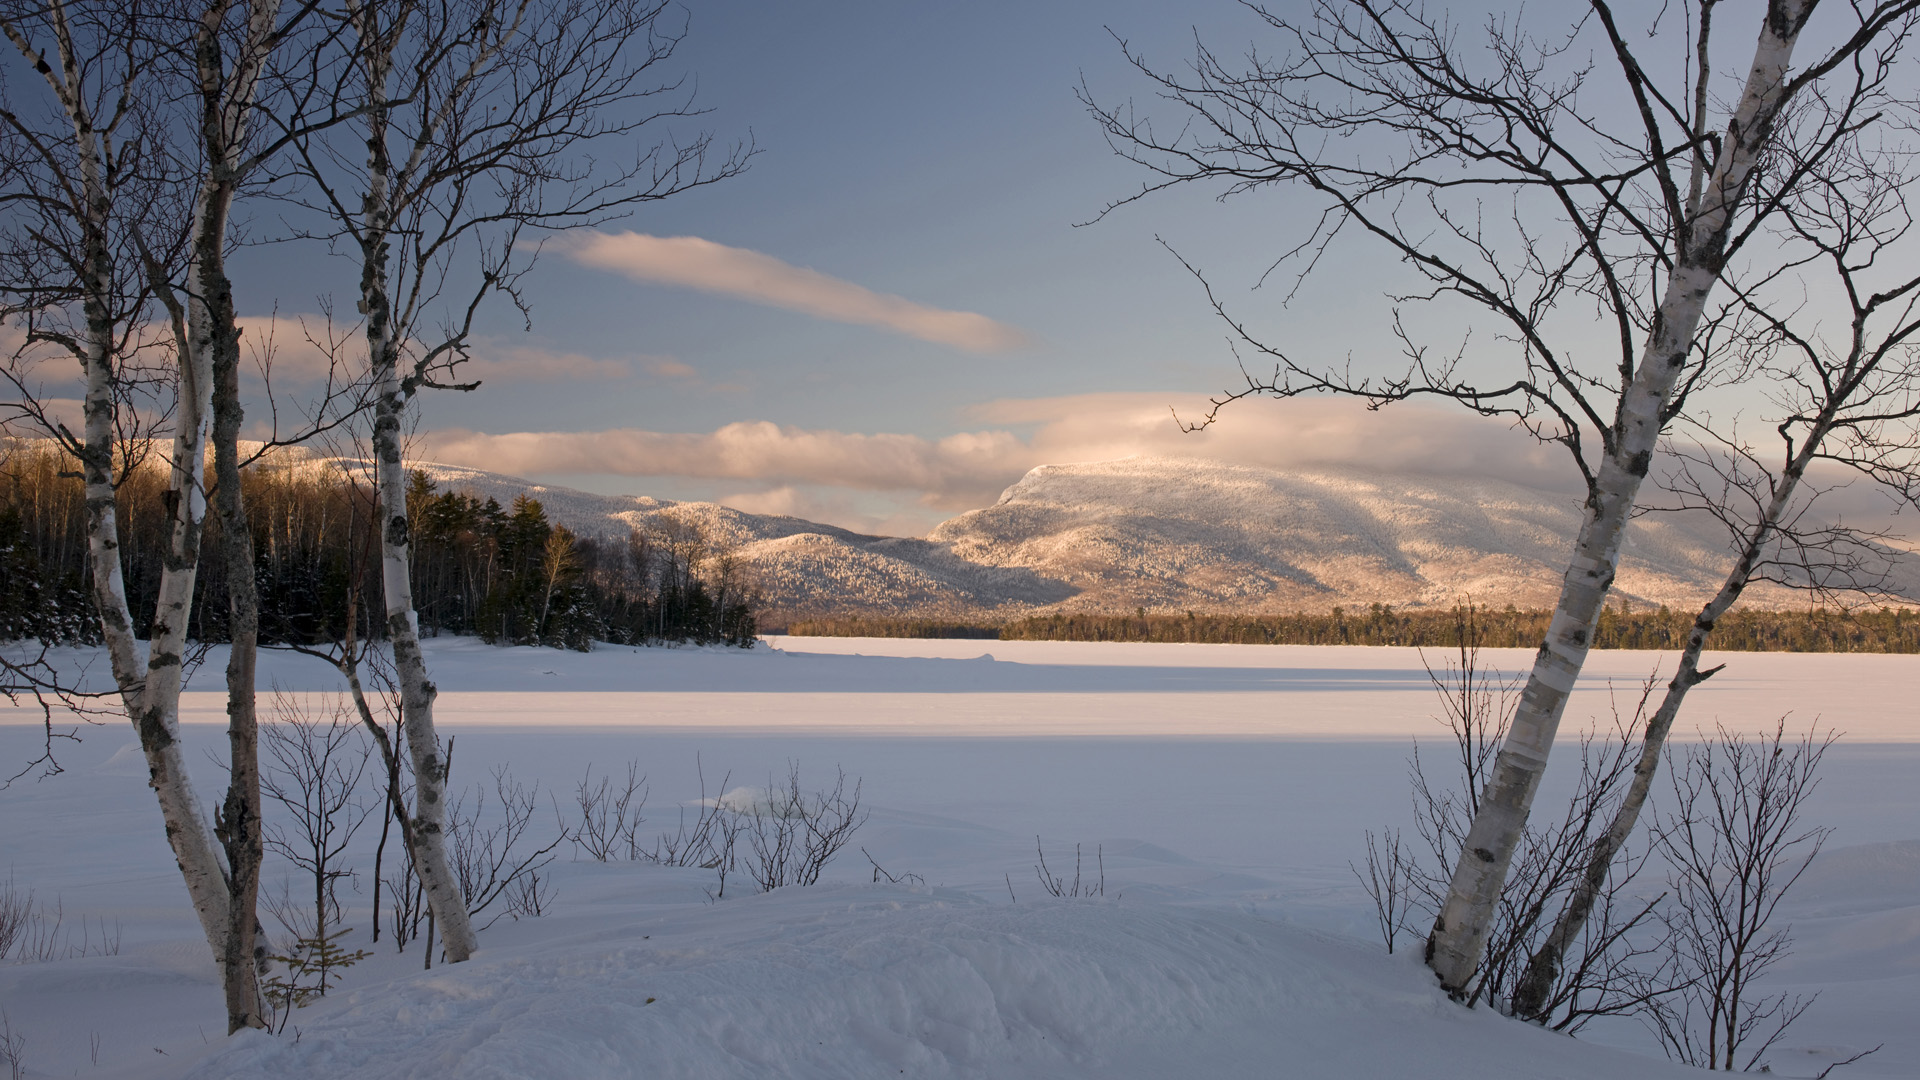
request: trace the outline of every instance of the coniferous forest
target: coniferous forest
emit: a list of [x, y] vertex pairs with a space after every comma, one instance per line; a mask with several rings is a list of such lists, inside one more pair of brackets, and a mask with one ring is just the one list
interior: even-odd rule
[[[1465, 608], [1398, 609], [1375, 603], [1364, 609], [1333, 608], [1330, 612], [1238, 615], [1138, 611], [1131, 615], [1094, 612], [1057, 612], [998, 623], [908, 619], [858, 618], [797, 620], [784, 630], [795, 635], [1113, 642], [1391, 646], [1454, 648], [1460, 641]], [[1920, 653], [1920, 612], [1910, 608], [1879, 608], [1854, 611], [1734, 609], [1716, 625], [1712, 648], [1721, 651]], [[1624, 603], [1603, 610], [1594, 638], [1595, 649], [1677, 649], [1683, 645], [1696, 613], [1664, 607], [1637, 609]], [[1535, 648], [1544, 640], [1551, 612], [1507, 609], [1471, 611], [1477, 643], [1488, 648]]]
[[[408, 491], [414, 600], [424, 634], [469, 634], [500, 645], [540, 644], [586, 651], [596, 641], [624, 644], [691, 643], [749, 646], [757, 637], [752, 601], [736, 558], [707, 539], [697, 524], [672, 521], [619, 538], [579, 536], [549, 519], [539, 501], [522, 494], [507, 506], [460, 491], [440, 490], [427, 475], [415, 471]], [[381, 590], [372, 486], [333, 463], [271, 456], [244, 471], [242, 482], [253, 534], [265, 642], [315, 645], [342, 639], [349, 628], [361, 640], [380, 638]], [[24, 443], [0, 451], [0, 638], [93, 644], [100, 639], [88, 588], [83, 489], [68, 460], [46, 443]], [[164, 462], [135, 456], [117, 492], [123, 570], [131, 611], [152, 618], [166, 528]], [[227, 582], [221, 560], [202, 559], [197, 580], [190, 637], [203, 643], [227, 640]], [[209, 517], [205, 544], [217, 551], [219, 521]]]

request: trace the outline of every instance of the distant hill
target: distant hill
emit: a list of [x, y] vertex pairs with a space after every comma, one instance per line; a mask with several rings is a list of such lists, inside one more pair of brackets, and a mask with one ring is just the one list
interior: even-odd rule
[[[584, 535], [619, 535], [664, 516], [700, 523], [714, 540], [733, 547], [760, 584], [770, 624], [797, 616], [856, 615], [992, 618], [1050, 610], [1323, 611], [1335, 604], [1449, 605], [1465, 597], [1492, 606], [1548, 607], [1556, 595], [1581, 512], [1571, 496], [1506, 482], [1323, 468], [1286, 471], [1183, 459], [1135, 458], [1033, 469], [989, 507], [960, 514], [921, 539], [870, 536], [793, 517], [751, 514], [712, 504], [593, 494], [460, 467], [422, 464], [442, 487], [466, 489], [507, 502], [522, 490], [541, 500], [551, 518]], [[1709, 519], [1661, 514], [1639, 519], [1630, 528], [1616, 594], [1640, 604], [1697, 605], [1716, 587], [1729, 560], [1725, 533]], [[1902, 595], [1920, 599], [1920, 558], [1888, 551]], [[1805, 595], [1761, 584], [1747, 600], [1756, 606], [1799, 606]]]

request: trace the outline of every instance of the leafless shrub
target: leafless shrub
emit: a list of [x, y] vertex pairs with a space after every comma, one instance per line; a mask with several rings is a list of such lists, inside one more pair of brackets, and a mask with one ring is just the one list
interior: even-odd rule
[[[723, 898], [727, 879], [735, 867], [738, 842], [745, 825], [743, 816], [723, 809], [720, 799], [707, 799], [703, 768], [696, 756], [696, 772], [699, 779], [700, 797], [694, 804], [695, 814], [692, 824], [687, 821], [685, 805], [680, 808], [674, 833], [659, 833], [652, 848], [635, 849], [639, 860], [663, 866], [714, 869], [718, 880], [708, 898], [715, 900]], [[729, 773], [720, 780], [719, 790], [725, 792]]]
[[80, 922], [80, 937], [76, 942], [72, 929], [66, 925], [63, 901], [57, 899], [51, 911], [36, 902], [33, 891], [19, 892], [10, 877], [0, 895], [0, 960], [12, 958], [24, 963], [40, 963], [91, 956], [119, 955], [121, 944], [121, 930], [117, 921], [110, 930], [104, 918], [92, 919], [83, 916]]
[[[497, 814], [488, 822], [486, 788], [476, 785], [463, 794], [449, 810], [447, 824], [450, 859], [471, 917], [478, 917], [482, 912], [520, 889], [522, 880], [535, 876], [552, 861], [552, 852], [570, 836], [565, 830], [543, 846], [529, 850], [525, 839], [538, 807], [538, 784], [527, 786], [516, 781], [504, 765], [493, 770], [494, 798], [498, 805]], [[535, 913], [507, 901], [496, 916], [476, 929], [483, 930], [502, 916], [518, 917]], [[468, 794], [473, 796], [472, 809], [468, 810]]]
[[531, 872], [514, 879], [504, 893], [503, 901], [507, 914], [514, 919], [524, 918], [535, 918], [544, 916], [553, 899], [551, 877], [537, 872]]
[[1848, 1057], [1829, 1064], [1825, 1067], [1815, 1076], [1814, 1080], [1827, 1080], [1835, 1070], [1855, 1063], [1882, 1050], [1885, 1044], [1878, 1044], [1873, 1048], [1855, 1053]]
[[0, 888], [0, 961], [4, 961], [11, 953], [15, 944], [26, 929], [33, 910], [33, 892], [29, 890], [23, 893], [18, 890], [10, 873], [5, 886]]
[[576, 786], [575, 797], [580, 824], [571, 831], [576, 848], [584, 851], [596, 861], [606, 862], [614, 858], [633, 860], [641, 858], [637, 829], [646, 820], [641, 814], [647, 795], [644, 776], [638, 773], [637, 763], [628, 762], [625, 784], [615, 787], [612, 777], [604, 776], [594, 785], [589, 764], [586, 774]]
[[1759, 995], [1752, 984], [1791, 952], [1790, 928], [1773, 925], [1773, 917], [1786, 892], [1803, 874], [1832, 830], [1801, 824], [1806, 801], [1817, 785], [1816, 770], [1834, 734], [1787, 739], [1784, 716], [1771, 735], [1754, 738], [1721, 727], [1703, 744], [1667, 754], [1674, 804], [1654, 828], [1655, 845], [1668, 863], [1672, 902], [1664, 911], [1672, 960], [1689, 978], [1682, 991], [1653, 1002], [1644, 1017], [1670, 1057], [1706, 1069], [1750, 1071], [1814, 999], [1786, 994]]
[[918, 874], [909, 872], [896, 875], [887, 871], [863, 847], [859, 849], [863, 856], [867, 858], [873, 870], [872, 882], [878, 884], [883, 878], [890, 884], [897, 884], [908, 883], [919, 886], [924, 886], [925, 881], [924, 877]]
[[403, 953], [407, 943], [421, 936], [423, 922], [427, 916], [423, 890], [414, 871], [410, 850], [403, 845], [399, 862], [394, 875], [383, 880], [387, 894], [390, 898], [391, 934], [397, 951]]
[[1076, 843], [1073, 876], [1070, 882], [1063, 876], [1054, 875], [1046, 863], [1040, 837], [1036, 834], [1036, 852], [1038, 860], [1035, 871], [1044, 891], [1057, 898], [1074, 898], [1104, 896], [1104, 870], [1103, 849], [1097, 846], [1096, 857], [1098, 869], [1097, 879], [1086, 881], [1083, 885], [1081, 845]]
[[[295, 940], [331, 940], [329, 928], [338, 924], [342, 914], [337, 892], [339, 881], [353, 877], [355, 871], [341, 863], [345, 850], [372, 810], [359, 799], [359, 787], [370, 762], [372, 748], [358, 732], [360, 722], [342, 703], [317, 709], [312, 702], [277, 690], [273, 696], [274, 722], [261, 726], [262, 741], [270, 762], [261, 772], [261, 794], [281, 810], [284, 822], [270, 822], [265, 833], [266, 848], [291, 863], [312, 891], [296, 906], [287, 890], [263, 896], [263, 902]], [[310, 899], [310, 914], [299, 909]]]
[[1350, 862], [1349, 866], [1373, 902], [1378, 926], [1389, 954], [1394, 952], [1398, 934], [1415, 929], [1409, 923], [1416, 870], [1402, 847], [1400, 829], [1383, 828], [1378, 837], [1370, 829], [1366, 834], [1366, 870], [1364, 874]]
[[825, 866], [868, 818], [860, 809], [860, 782], [847, 794], [844, 769], [836, 769], [836, 782], [831, 791], [803, 795], [798, 762], [790, 762], [785, 785], [776, 789], [770, 778], [765, 801], [756, 799], [748, 811], [731, 810], [741, 822], [747, 847], [743, 868], [764, 892], [789, 885], [807, 886], [816, 883]]
[[25, 1073], [24, 1057], [25, 1037], [12, 1029], [10, 1019], [4, 1010], [0, 1010], [0, 1065], [5, 1065], [10, 1080], [23, 1080]]

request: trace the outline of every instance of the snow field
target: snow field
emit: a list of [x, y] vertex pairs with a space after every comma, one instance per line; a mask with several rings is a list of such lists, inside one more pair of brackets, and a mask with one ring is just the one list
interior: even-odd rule
[[[1381, 952], [1367, 902], [1345, 864], [1360, 855], [1362, 830], [1406, 822], [1405, 763], [1411, 735], [1440, 750], [1431, 692], [1412, 650], [787, 639], [774, 651], [612, 650], [587, 655], [430, 642], [444, 728], [459, 737], [455, 781], [476, 782], [497, 762], [566, 801], [585, 767], [619, 774], [631, 758], [652, 778], [645, 830], [665, 826], [697, 795], [696, 754], [709, 796], [759, 785], [797, 759], [808, 788], [829, 784], [838, 763], [875, 813], [817, 887], [755, 896], [738, 876], [720, 904], [705, 902], [712, 874], [623, 863], [556, 861], [554, 914], [490, 929], [473, 963], [421, 973], [417, 945], [401, 956], [366, 941], [372, 838], [355, 841], [359, 888], [344, 890], [355, 947], [375, 950], [326, 1001], [298, 1012], [286, 1036], [223, 1040], [214, 975], [165, 847], [132, 733], [110, 723], [63, 753], [67, 774], [0, 790], [0, 860], [44, 902], [120, 927], [120, 954], [0, 967], [0, 1007], [23, 1038], [29, 1077], [687, 1077], [1664, 1076], [1680, 1069], [1623, 1050], [1650, 1046], [1632, 1022], [1569, 1040], [1444, 1002], [1412, 955]], [[1920, 1072], [1920, 1039], [1909, 1031], [1920, 994], [1920, 754], [1905, 694], [1920, 658], [1730, 655], [1730, 669], [1699, 689], [1685, 727], [1719, 718], [1758, 729], [1787, 708], [1854, 732], [1829, 753], [1811, 821], [1840, 829], [1788, 905], [1800, 947], [1776, 982], [1824, 995], [1772, 1056], [1777, 1074], [1810, 1076], [1827, 1062], [1884, 1041], [1888, 1048], [1843, 1072], [1861, 1078]], [[1033, 871], [1036, 832], [1058, 874], [1081, 842], [1085, 876], [1105, 862], [1106, 899], [1059, 901], [1044, 896]], [[261, 681], [316, 693], [332, 688], [316, 662], [272, 656]], [[0, 712], [0, 756], [17, 761], [37, 742], [37, 713]], [[1652, 666], [1652, 654], [1596, 654], [1595, 669], [1631, 690]], [[188, 719], [219, 716], [218, 655], [201, 668]], [[926, 886], [873, 885], [862, 846], [889, 872], [921, 874]], [[190, 748], [223, 750], [216, 727], [189, 723]], [[214, 762], [193, 753], [203, 799], [222, 781]], [[1607, 704], [1598, 690], [1577, 702], [1568, 730]]]

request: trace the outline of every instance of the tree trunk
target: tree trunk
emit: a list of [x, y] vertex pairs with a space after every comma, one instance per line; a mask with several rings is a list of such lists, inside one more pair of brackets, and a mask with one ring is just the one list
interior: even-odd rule
[[231, 288], [218, 247], [224, 243], [224, 226], [203, 237], [196, 299], [190, 303], [190, 323], [195, 315], [207, 323], [205, 332], [190, 331], [190, 340], [211, 346], [215, 390], [212, 401], [215, 498], [230, 601], [230, 658], [226, 673], [228, 694], [229, 784], [224, 804], [216, 818], [216, 833], [227, 855], [230, 902], [228, 929], [223, 953], [224, 985], [230, 1034], [244, 1027], [265, 1028], [268, 1021], [257, 973], [266, 951], [256, 940], [256, 908], [263, 854], [256, 689], [259, 607], [250, 524], [241, 491], [238, 437], [244, 418], [239, 392], [239, 339]]
[[[175, 429], [166, 498], [169, 527], [144, 673], [141, 666], [120, 558], [114, 485], [116, 330], [108, 301], [116, 286], [109, 238], [111, 197], [105, 185], [103, 149], [80, 89], [79, 64], [61, 10], [52, 11], [59, 52], [57, 70], [43, 62], [41, 68], [74, 128], [77, 162], [82, 181], [82, 239], [86, 278], [83, 305], [87, 326], [83, 360], [86, 381], [83, 465], [86, 489], [88, 542], [94, 593], [112, 669], [126, 711], [137, 732], [168, 839], [202, 928], [217, 960], [224, 956], [230, 914], [225, 879], [212, 835], [191, 784], [177, 728], [183, 657], [206, 505], [204, 486], [204, 437], [212, 377], [202, 358], [181, 354]], [[9, 26], [9, 35], [24, 52], [33, 53]], [[205, 205], [196, 203], [196, 222], [204, 216]]]
[[359, 236], [362, 258], [360, 311], [364, 316], [375, 395], [372, 441], [375, 460], [386, 626], [400, 683], [404, 738], [414, 771], [415, 799], [409, 828], [416, 872], [441, 933], [449, 962], [465, 961], [476, 946], [465, 902], [447, 856], [445, 838], [446, 772], [431, 710], [438, 690], [430, 680], [421, 647], [410, 581], [410, 531], [401, 443], [403, 412], [414, 387], [399, 374], [400, 342], [395, 339], [389, 282], [390, 238], [393, 211], [388, 184], [393, 164], [387, 151], [387, 85], [391, 74], [393, 37], [376, 22], [377, 10], [368, 4], [354, 11], [354, 27], [367, 87], [367, 190], [363, 197]]
[[1766, 146], [1786, 97], [1786, 75], [1794, 44], [1816, 0], [1771, 0], [1739, 105], [1729, 123], [1718, 161], [1698, 204], [1691, 207], [1650, 338], [1620, 402], [1610, 440], [1589, 494], [1586, 515], [1550, 626], [1456, 865], [1446, 899], [1427, 944], [1426, 959], [1450, 994], [1466, 999], [1483, 955], [1494, 913], [1568, 698], [1589, 651], [1594, 628], [1616, 572], [1622, 535], [1666, 419], [1665, 411], [1693, 345], [1694, 334], [1710, 292], [1720, 276], [1733, 215]]
[[1699, 670], [1699, 661], [1712, 630], [1748, 586], [1766, 546], [1784, 517], [1806, 469], [1816, 455], [1842, 401], [1838, 395], [1829, 400], [1786, 469], [1761, 517], [1750, 530], [1739, 556], [1716, 595], [1699, 611], [1661, 705], [1648, 721], [1643, 736], [1643, 747], [1632, 782], [1605, 833], [1597, 840], [1574, 891], [1569, 896], [1551, 932], [1529, 960], [1512, 997], [1512, 1014], [1537, 1021], [1560, 973], [1566, 953], [1585, 926], [1614, 859], [1634, 830], [1651, 788], [1668, 735], [1688, 692], [1720, 669]]
[[405, 740], [414, 771], [415, 799], [409, 831], [414, 842], [416, 868], [451, 962], [464, 961], [476, 946], [462, 895], [452, 873], [444, 842], [446, 775], [431, 711], [438, 689], [431, 683], [420, 644], [409, 576], [409, 524], [405, 499], [405, 474], [401, 456], [400, 431], [404, 402], [392, 342], [379, 342], [375, 335], [385, 330], [384, 321], [369, 317], [369, 336], [382, 360], [376, 367], [377, 394], [373, 438], [378, 484], [383, 575], [388, 634], [400, 683]]

